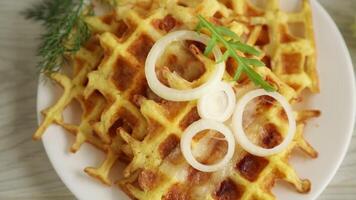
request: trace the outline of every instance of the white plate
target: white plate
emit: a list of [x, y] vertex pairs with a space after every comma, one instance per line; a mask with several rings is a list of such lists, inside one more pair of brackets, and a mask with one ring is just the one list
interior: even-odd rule
[[[303, 156], [292, 156], [292, 163], [300, 176], [311, 180], [312, 184], [312, 190], [307, 194], [299, 194], [292, 188], [284, 184], [277, 184], [273, 191], [277, 195], [278, 199], [284, 200], [288, 199], [299, 200], [313, 200], [321, 193], [334, 176], [344, 157], [351, 138], [355, 116], [355, 86], [353, 69], [350, 57], [344, 41], [335, 24], [325, 10], [316, 1], [312, 1], [315, 31], [317, 43], [318, 59], [318, 67], [321, 85], [321, 93], [317, 95], [313, 95], [306, 104], [306, 108], [313, 108], [320, 109], [322, 113], [321, 117], [310, 122], [306, 128], [305, 135], [307, 139], [319, 153], [319, 157], [315, 159], [304, 158]], [[58, 174], [62, 180], [78, 199], [87, 200], [95, 200], [99, 199], [108, 200], [124, 200], [128, 199], [125, 194], [116, 187], [108, 187], [104, 186], [84, 173], [83, 169], [88, 166], [98, 166], [105, 156], [91, 146], [86, 144], [75, 154], [71, 154], [68, 150], [73, 141], [73, 137], [69, 136], [65, 131], [57, 126], [50, 126], [43, 138], [43, 143], [49, 158]], [[59, 92], [52, 84], [44, 84], [41, 82], [38, 88], [37, 109], [38, 115], [38, 119], [43, 119], [40, 115], [40, 111], [55, 102]], [[288, 0], [289, 7], [294, 6], [297, 1]]]

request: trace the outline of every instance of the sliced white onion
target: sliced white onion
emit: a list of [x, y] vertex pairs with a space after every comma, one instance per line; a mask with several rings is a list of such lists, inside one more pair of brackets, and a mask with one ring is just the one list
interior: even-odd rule
[[[167, 100], [176, 101], [188, 101], [199, 98], [206, 93], [211, 89], [222, 79], [225, 69], [225, 63], [223, 62], [216, 64], [215, 70], [208, 81], [196, 88], [184, 90], [181, 90], [170, 88], [161, 83], [157, 77], [155, 70], [157, 60], [163, 53], [166, 47], [171, 43], [175, 41], [184, 40], [191, 40], [200, 42], [207, 45], [210, 39], [207, 35], [201, 34], [196, 33], [198, 32], [182, 30], [169, 33], [160, 39], [154, 44], [149, 53], [146, 60], [145, 67], [145, 73], [148, 84], [151, 89], [155, 93], [159, 96]], [[216, 46], [213, 50], [214, 57], [217, 61], [222, 55], [221, 50]]]
[[204, 95], [198, 100], [198, 104], [197, 106], [200, 117], [206, 119], [210, 119], [222, 122], [228, 120], [234, 111], [234, 108], [236, 104], [236, 97], [233, 89], [231, 85], [225, 82], [221, 82], [216, 85], [216, 86], [214, 90]]
[[[234, 153], [235, 147], [235, 142], [234, 137], [230, 129], [222, 123], [211, 120], [204, 119], [200, 119], [189, 126], [184, 132], [182, 136], [180, 144], [183, 155], [188, 163], [194, 168], [201, 171], [206, 172], [211, 172], [216, 171], [224, 167], [231, 159]], [[226, 140], [228, 144], [228, 148], [227, 152], [224, 157], [218, 163], [211, 165], [205, 165], [197, 161], [193, 155], [191, 147], [191, 143], [194, 136], [204, 130], [213, 130], [217, 131], [225, 136], [225, 140]]]
[[[276, 92], [267, 92], [262, 89], [258, 89], [250, 92], [246, 94], [238, 101], [232, 120], [232, 127], [236, 137], [237, 142], [248, 152], [257, 156], [269, 156], [280, 152], [286, 149], [294, 137], [296, 129], [296, 123], [294, 115], [291, 107], [287, 100], [280, 94]], [[267, 149], [254, 144], [247, 137], [243, 127], [243, 116], [244, 110], [249, 101], [254, 98], [265, 95], [272, 97], [278, 101], [284, 109], [288, 118], [289, 125], [288, 132], [284, 138], [283, 142], [276, 146], [270, 149]]]

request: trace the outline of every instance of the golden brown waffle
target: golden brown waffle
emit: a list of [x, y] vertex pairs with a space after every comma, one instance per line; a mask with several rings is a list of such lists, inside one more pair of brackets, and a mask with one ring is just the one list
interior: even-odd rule
[[[176, 107], [172, 105], [168, 108], [158, 103], [144, 99], [141, 104], [141, 110], [147, 120], [155, 123], [149, 123], [148, 127], [155, 127], [154, 131], [149, 133], [143, 141], [136, 140], [124, 131], [120, 130], [122, 136], [130, 145], [133, 150], [133, 159], [123, 174], [129, 177], [118, 184], [132, 197], [139, 199], [260, 199], [275, 199], [270, 191], [275, 179], [282, 179], [292, 184], [299, 192], [304, 193], [310, 191], [310, 182], [299, 178], [293, 168], [288, 162], [288, 158], [293, 149], [299, 148], [312, 157], [316, 157], [317, 153], [304, 139], [302, 135], [304, 126], [303, 122], [306, 116], [316, 116], [317, 112], [309, 111], [300, 113], [298, 119], [297, 133], [295, 139], [288, 149], [281, 153], [273, 156], [264, 158], [251, 155], [244, 151], [241, 147], [237, 146], [233, 160], [223, 169], [213, 173], [200, 172], [190, 167], [181, 155], [179, 144], [179, 139], [183, 130], [191, 123], [199, 119], [195, 106], [186, 106], [187, 110], [181, 109], [171, 120], [163, 114]], [[258, 140], [260, 145], [270, 148], [279, 143], [288, 125], [281, 108], [267, 102], [263, 107], [263, 116], [270, 119], [264, 126], [265, 132]], [[259, 68], [258, 72], [273, 84], [278, 85], [278, 91], [288, 99], [292, 101], [296, 97], [296, 93], [266, 68]], [[248, 82], [235, 87], [240, 95], [255, 88], [252, 83]], [[209, 158], [219, 155], [219, 151], [223, 151], [217, 146], [213, 147]], [[165, 124], [180, 124], [184, 122], [178, 129], [172, 125]], [[156, 109], [160, 113], [155, 113]]]
[[[97, 40], [93, 38], [89, 41], [87, 45], [80, 50], [76, 55], [70, 58], [73, 62], [72, 76], [71, 78], [64, 74], [60, 73], [53, 73], [50, 77], [54, 80], [63, 88], [63, 93], [59, 100], [52, 106], [43, 111], [44, 119], [34, 135], [33, 136], [34, 139], [40, 139], [46, 129], [50, 124], [55, 123], [62, 125], [72, 133], [76, 135], [76, 139], [71, 148], [71, 152], [76, 152], [84, 142], [89, 142], [101, 149], [105, 149], [104, 145], [94, 134], [90, 122], [95, 121], [98, 115], [100, 115], [105, 103], [99, 94], [93, 94], [91, 99], [85, 100], [83, 96], [83, 93], [87, 79], [87, 74], [95, 68], [99, 63], [103, 54]], [[62, 114], [65, 109], [72, 101], [78, 101], [83, 109], [83, 114], [81, 122], [79, 126], [71, 125], [64, 122]]]
[[[180, 153], [179, 142], [184, 129], [199, 118], [195, 101], [187, 102], [172, 102], [163, 100], [157, 96], [148, 88], [144, 73], [144, 65], [147, 54], [154, 43], [168, 32], [183, 29], [193, 29], [197, 22], [196, 15], [200, 14], [214, 23], [226, 26], [240, 35], [245, 35], [247, 43], [259, 45], [257, 38], [261, 37], [263, 26], [254, 24], [252, 29], [248, 23], [261, 18], [251, 18], [234, 6], [237, 1], [226, 2], [213, 0], [194, 1], [182, 0], [137, 0], [137, 1], [119, 1], [116, 11], [102, 17], [91, 17], [86, 20], [92, 30], [94, 36], [91, 42], [72, 58], [74, 72], [72, 78], [56, 72], [52, 77], [64, 88], [64, 93], [55, 105], [46, 110], [44, 121], [33, 137], [38, 139], [51, 123], [57, 123], [76, 135], [76, 141], [71, 149], [74, 153], [84, 141], [91, 143], [108, 154], [100, 167], [86, 167], [85, 172], [109, 186], [113, 180], [109, 178], [110, 171], [117, 160], [129, 162], [123, 173], [125, 178], [118, 181], [118, 185], [133, 199], [153, 200], [160, 199], [275, 199], [271, 191], [275, 179], [282, 179], [290, 183], [300, 192], [304, 193], [310, 191], [310, 182], [299, 178], [294, 170], [288, 163], [288, 159], [293, 149], [300, 148], [313, 158], [318, 154], [303, 138], [304, 121], [319, 114], [315, 111], [301, 111], [297, 113], [297, 134], [292, 144], [282, 153], [269, 157], [263, 158], [250, 155], [240, 147], [236, 147], [234, 158], [223, 170], [212, 173], [199, 172], [188, 165]], [[214, 61], [201, 55], [202, 45], [188, 42], [174, 46], [165, 53], [157, 68], [157, 74], [162, 82], [174, 88], [192, 88], [204, 82], [211, 72]], [[258, 137], [251, 135], [254, 141], [268, 148], [277, 145], [282, 139], [288, 124], [280, 107], [269, 101], [261, 106], [260, 118], [269, 119], [263, 126], [263, 133]], [[262, 67], [255, 70], [266, 80], [275, 86], [281, 94], [293, 103], [297, 100], [300, 88], [296, 91], [287, 85], [291, 83], [285, 80], [287, 75], [278, 72], [272, 66], [273, 74], [268, 68]], [[62, 118], [62, 114], [67, 105], [74, 100], [78, 101], [83, 109], [83, 113], [80, 123], [76, 125], [65, 123]], [[256, 87], [247, 79], [243, 77], [234, 86], [238, 97]], [[210, 151], [215, 151], [210, 158], [203, 161], [209, 162], [224, 152], [223, 143], [209, 140], [212, 144]], [[231, 80], [230, 73], [238, 66], [229, 59], [224, 79]], [[276, 49], [283, 47], [283, 52], [289, 53], [290, 44], [271, 43]], [[311, 73], [309, 79], [300, 78], [302, 87], [313, 87], [308, 83]], [[264, 45], [265, 54], [279, 60], [277, 53], [273, 56]], [[185, 69], [191, 65], [200, 66], [192, 70]], [[254, 132], [256, 126], [250, 126], [247, 131]], [[305, 51], [303, 55], [311, 56]], [[184, 53], [182, 47], [188, 49]], [[309, 46], [313, 51], [315, 46]]]
[[299, 93], [307, 88], [314, 92], [319, 92], [319, 83], [316, 68], [316, 52], [313, 28], [311, 8], [309, 0], [301, 0], [300, 11], [287, 12], [280, 9], [280, 0], [271, 0], [265, 1], [259, 5], [254, 4], [249, 0], [234, 0], [232, 1], [227, 1], [230, 8], [238, 15], [240, 20], [246, 22], [251, 30], [251, 40], [265, 52], [265, 57], [262, 59], [272, 70], [276, 75]]

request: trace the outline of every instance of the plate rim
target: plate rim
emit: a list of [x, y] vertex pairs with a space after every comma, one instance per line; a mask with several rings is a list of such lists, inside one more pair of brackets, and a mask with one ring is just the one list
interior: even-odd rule
[[340, 30], [333, 19], [323, 6], [316, 0], [311, 0], [311, 3], [315, 5], [326, 20], [330, 22], [330, 24], [333, 28], [333, 31], [335, 31], [337, 36], [341, 41], [342, 50], [347, 60], [348, 65], [345, 67], [348, 72], [351, 83], [351, 90], [353, 91], [351, 97], [351, 102], [354, 102], [350, 106], [353, 111], [352, 115], [352, 111], [349, 117], [350, 121], [348, 129], [350, 130], [347, 136], [347, 140], [346, 145], [343, 146], [341, 155], [338, 158], [336, 166], [326, 179], [328, 180], [322, 183], [320, 189], [316, 191], [314, 195], [311, 197], [313, 200], [317, 199], [330, 183], [335, 176], [341, 165], [344, 160], [351, 143], [353, 133], [355, 129], [356, 113], [356, 80], [354, 68], [351, 56], [345, 40]]

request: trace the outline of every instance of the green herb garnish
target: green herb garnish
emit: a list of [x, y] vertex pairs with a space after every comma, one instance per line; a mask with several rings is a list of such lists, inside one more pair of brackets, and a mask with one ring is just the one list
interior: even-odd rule
[[78, 51], [81, 47], [89, 38], [91, 34], [89, 29], [84, 20], [85, 11], [85, 6], [83, 0], [43, 0], [42, 2], [25, 11], [23, 13], [27, 19], [30, 19], [41, 22], [45, 26], [46, 33], [41, 36], [42, 41], [39, 48], [38, 53], [41, 59], [38, 65], [39, 72], [47, 74], [58, 71], [66, 60], [65, 57], [66, 54], [73, 54]]
[[204, 54], [208, 55], [217, 44], [221, 43], [226, 49], [221, 59], [216, 62], [221, 62], [225, 61], [230, 57], [234, 59], [238, 64], [238, 68], [235, 73], [233, 79], [234, 81], [238, 80], [241, 74], [244, 73], [248, 76], [250, 80], [254, 82], [255, 85], [260, 86], [267, 91], [275, 91], [275, 88], [268, 83], [256, 72], [250, 67], [253, 66], [257, 67], [260, 66], [265, 66], [264, 63], [256, 59], [250, 58], [242, 57], [237, 54], [237, 51], [257, 56], [258, 56], [262, 53], [253, 47], [248, 45], [241, 42], [239, 36], [235, 33], [227, 28], [222, 26], [217, 26], [209, 22], [203, 17], [199, 15], [199, 22], [196, 28], [196, 31], [199, 32], [204, 28], [208, 30], [211, 34], [211, 39], [205, 49]]

